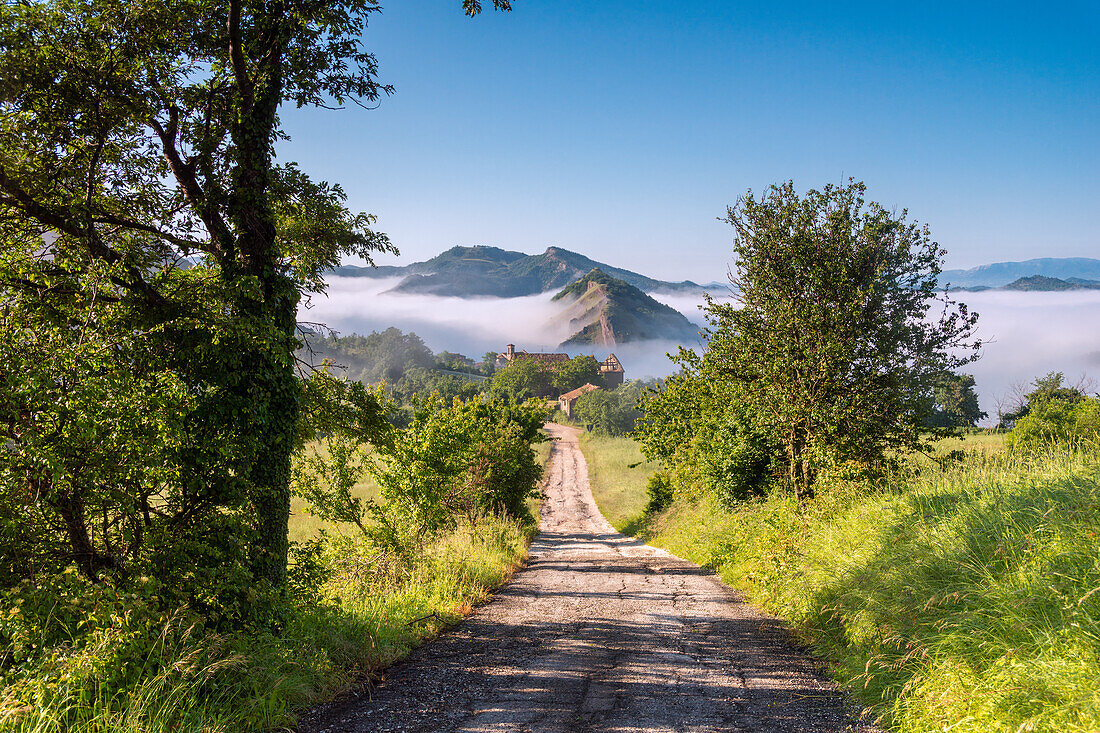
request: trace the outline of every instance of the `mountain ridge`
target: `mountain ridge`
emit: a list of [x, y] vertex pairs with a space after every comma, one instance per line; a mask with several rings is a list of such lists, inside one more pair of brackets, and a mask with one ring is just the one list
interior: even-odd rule
[[560, 344], [561, 348], [584, 345], [595, 345], [609, 347], [628, 342], [654, 339], [688, 341], [698, 337], [698, 328], [680, 312], [657, 301], [633, 285], [609, 275], [598, 268], [594, 268], [581, 278], [571, 283], [553, 296], [552, 302], [562, 302], [564, 307], [554, 320], [559, 322], [567, 319], [569, 330], [577, 329], [572, 335]]
[[1079, 257], [1063, 258], [1052, 258], [1048, 257], [1019, 261], [997, 262], [966, 269], [943, 270], [939, 277], [939, 282], [952, 288], [984, 287], [995, 288], [1006, 286], [1022, 278], [1040, 276], [1069, 281], [1071, 277], [1086, 280], [1100, 280], [1100, 259]]
[[633, 271], [598, 262], [578, 253], [554, 246], [549, 247], [541, 254], [531, 255], [483, 245], [453, 247], [428, 260], [404, 266], [385, 266], [374, 268], [341, 265], [333, 271], [338, 276], [375, 278], [403, 276], [402, 280], [388, 292], [425, 294], [459, 297], [516, 297], [541, 293], [566, 287], [595, 268], [644, 292], [700, 292], [705, 288], [691, 281], [674, 282], [657, 280]]
[[[375, 267], [341, 266], [332, 270], [337, 276], [377, 278], [402, 277], [401, 281], [388, 292], [424, 294], [459, 297], [516, 297], [552, 291], [566, 287], [595, 268], [646, 293], [699, 293], [729, 286], [718, 282], [700, 284], [687, 280], [677, 282], [661, 280], [593, 260], [585, 255], [554, 246], [534, 255], [483, 245], [453, 247], [427, 260], [400, 266], [387, 265]], [[1044, 277], [1083, 285], [1100, 280], [1100, 259], [1081, 257], [1059, 258], [1046, 257], [1019, 261], [996, 262], [965, 269], [945, 269], [939, 276], [940, 285], [955, 290], [972, 291], [1006, 287], [1023, 278]], [[1062, 286], [1043, 287], [1037, 282], [1030, 286], [1010, 288], [1025, 291], [1068, 289]]]

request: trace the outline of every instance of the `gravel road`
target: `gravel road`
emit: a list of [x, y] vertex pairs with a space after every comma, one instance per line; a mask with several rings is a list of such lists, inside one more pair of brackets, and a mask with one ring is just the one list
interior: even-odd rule
[[300, 723], [303, 733], [348, 731], [442, 733], [607, 731], [699, 733], [729, 731], [820, 733], [875, 730], [854, 721], [846, 698], [823, 677], [820, 669], [791, 639], [781, 623], [745, 604], [706, 570], [616, 532], [598, 511], [589, 490], [586, 465], [574, 429], [554, 424], [548, 426], [555, 438], [538, 536], [532, 545], [529, 563], [489, 602], [461, 624], [390, 669], [368, 699], [365, 694], [314, 711]]

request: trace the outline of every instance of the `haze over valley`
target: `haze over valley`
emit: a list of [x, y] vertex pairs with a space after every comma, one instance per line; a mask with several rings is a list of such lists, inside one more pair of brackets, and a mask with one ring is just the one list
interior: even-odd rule
[[[510, 343], [531, 351], [560, 350], [573, 354], [614, 352], [621, 358], [630, 377], [665, 376], [674, 368], [665, 355], [680, 346], [699, 347], [704, 319], [700, 307], [704, 290], [721, 299], [732, 299], [730, 288], [713, 283], [705, 287], [686, 282], [669, 289], [661, 288], [660, 273], [633, 273], [621, 263], [603, 264], [559, 248], [555, 250], [616, 273], [625, 273], [641, 286], [650, 285], [649, 296], [681, 313], [696, 329], [677, 338], [646, 339], [607, 346], [582, 344], [561, 345], [575, 330], [561, 315], [561, 304], [553, 300], [558, 289], [514, 297], [440, 295], [409, 291], [409, 268], [380, 268], [386, 276], [361, 271], [352, 276], [330, 276], [328, 295], [316, 297], [300, 313], [300, 320], [324, 323], [341, 334], [368, 333], [393, 326], [420, 335], [433, 350], [447, 350], [476, 357]], [[951, 293], [979, 313], [978, 335], [985, 343], [980, 360], [962, 369], [974, 375], [983, 410], [995, 416], [999, 399], [1018, 383], [1026, 383], [1051, 371], [1062, 371], [1070, 381], [1100, 373], [1100, 290], [1086, 289], [1054, 292], [993, 289]], [[1092, 276], [1100, 262], [1081, 258], [1060, 260], [1049, 258], [1018, 263], [1006, 263], [947, 273], [956, 282], [999, 288], [1019, 278], [1047, 272], [1070, 278], [1077, 272]], [[513, 288], [497, 278], [490, 284], [469, 281], [470, 272], [462, 272], [466, 289], [484, 292], [488, 287]], [[454, 291], [457, 287], [436, 275], [435, 285]]]

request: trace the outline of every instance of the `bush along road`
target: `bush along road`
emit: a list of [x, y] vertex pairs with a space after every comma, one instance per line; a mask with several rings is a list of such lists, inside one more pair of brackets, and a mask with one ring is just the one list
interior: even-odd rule
[[814, 733], [875, 730], [853, 719], [847, 697], [828, 682], [818, 665], [794, 642], [780, 622], [741, 602], [737, 595], [702, 568], [616, 532], [600, 514], [589, 490], [585, 460], [578, 447], [576, 429], [550, 424], [554, 441], [541, 513], [540, 534], [532, 544], [530, 562], [498, 595], [456, 628], [391, 669], [372, 693], [317, 709], [300, 722], [303, 733], [350, 731], [484, 732], [495, 731], [740, 731]]

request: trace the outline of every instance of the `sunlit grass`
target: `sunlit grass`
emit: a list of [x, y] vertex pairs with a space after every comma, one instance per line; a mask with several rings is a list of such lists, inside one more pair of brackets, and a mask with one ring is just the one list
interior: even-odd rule
[[293, 725], [296, 711], [319, 702], [406, 655], [409, 650], [461, 618], [509, 576], [525, 556], [531, 528], [501, 517], [487, 516], [460, 525], [426, 544], [410, 565], [390, 566], [375, 550], [356, 540], [332, 549], [328, 560], [337, 570], [315, 600], [297, 603], [282, 635], [222, 635], [204, 629], [199, 618], [181, 612], [163, 620], [128, 613], [88, 637], [75, 638], [27, 675], [11, 670], [0, 678], [0, 730], [22, 733], [163, 733], [178, 731], [221, 733], [283, 729]]
[[834, 666], [833, 673], [859, 696], [871, 714], [902, 731], [1095, 731], [1100, 729], [1100, 461], [1095, 455], [1056, 452], [1032, 462], [1000, 454], [976, 453], [961, 465], [923, 472], [896, 491], [838, 485], [803, 507], [780, 495], [729, 512], [712, 502], [676, 506], [658, 521], [652, 543], [719, 570], [724, 580], [770, 611], [790, 620]]
[[638, 444], [628, 438], [600, 436], [583, 432], [579, 442], [589, 468], [589, 482], [594, 496], [602, 514], [619, 531], [632, 531], [641, 519], [647, 502], [645, 487], [649, 477], [659, 467], [656, 462], [646, 461], [638, 449]]
[[958, 450], [967, 453], [978, 452], [988, 454], [1000, 452], [1004, 450], [1006, 432], [983, 429], [973, 429], [966, 432], [961, 437], [946, 438], [939, 440], [935, 445], [935, 455], [941, 455]]
[[[831, 663], [833, 675], [857, 695], [869, 713], [894, 731], [1100, 731], [1100, 454], [1053, 449], [1036, 458], [1005, 454], [1002, 434], [986, 433], [940, 443], [938, 456], [960, 448], [967, 457], [941, 466], [926, 459], [909, 463], [915, 471], [878, 486], [838, 484], [821, 488], [817, 498], [801, 506], [781, 494], [730, 510], [706, 497], [694, 504], [681, 501], [640, 529], [648, 542], [719, 571], [723, 579], [755, 603], [784, 618]], [[614, 493], [593, 489], [602, 511], [610, 513], [644, 505], [647, 472], [618, 471]], [[623, 438], [582, 442], [589, 466], [622, 465], [630, 451]]]
[[[152, 606], [111, 617], [108, 624], [65, 640], [40, 663], [25, 669], [0, 666], [0, 731], [15, 733], [160, 733], [187, 731], [207, 733], [283, 730], [293, 727], [297, 713], [378, 672], [472, 611], [524, 561], [534, 526], [491, 514], [459, 521], [456, 527], [424, 542], [411, 557], [401, 560], [372, 545], [355, 530], [328, 525], [331, 538], [322, 561], [331, 574], [315, 597], [301, 597], [288, 607], [281, 634], [221, 634], [204, 627], [201, 617], [183, 610], [161, 618]], [[292, 540], [313, 538], [323, 524], [303, 512], [304, 505], [296, 499], [291, 526]], [[360, 497], [376, 496], [376, 488], [367, 480], [354, 488]], [[551, 450], [548, 442], [535, 447], [543, 465]]]

